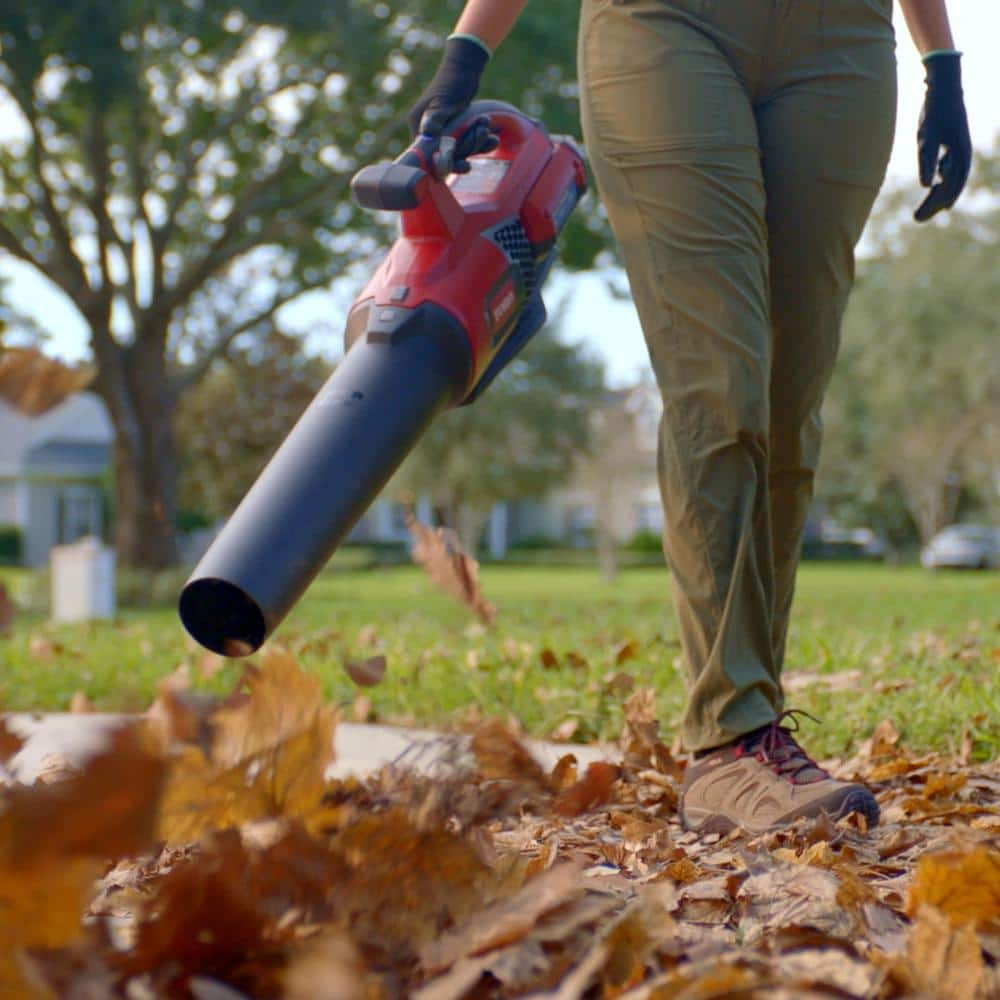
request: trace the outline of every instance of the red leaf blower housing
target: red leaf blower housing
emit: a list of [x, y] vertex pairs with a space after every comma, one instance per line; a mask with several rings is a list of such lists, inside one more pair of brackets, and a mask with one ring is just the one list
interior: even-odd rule
[[[353, 193], [362, 207], [400, 212], [401, 235], [351, 307], [345, 331], [345, 356], [203, 557], [180, 595], [179, 612], [185, 628], [201, 645], [227, 656], [249, 655], [276, 628], [441, 410], [474, 401], [546, 320], [540, 289], [555, 257], [555, 240], [585, 190], [584, 160], [570, 139], [551, 137], [542, 124], [503, 102], [477, 101], [453, 123], [434, 154], [432, 141], [422, 137], [396, 161], [363, 168], [352, 181]], [[483, 115], [498, 145], [477, 156], [468, 136], [484, 138]], [[445, 177], [453, 153], [467, 158], [469, 171]]]

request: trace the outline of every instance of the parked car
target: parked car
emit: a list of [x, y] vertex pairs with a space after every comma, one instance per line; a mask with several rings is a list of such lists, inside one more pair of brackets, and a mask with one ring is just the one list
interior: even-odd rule
[[973, 568], [977, 569], [1000, 568], [1000, 529], [984, 525], [960, 524], [949, 526], [936, 535], [921, 553], [921, 562], [924, 567], [932, 569], [949, 567], [954, 568]]

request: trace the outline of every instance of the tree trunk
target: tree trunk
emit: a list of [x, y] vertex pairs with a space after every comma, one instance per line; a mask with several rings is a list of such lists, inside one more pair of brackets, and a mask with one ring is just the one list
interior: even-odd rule
[[177, 558], [175, 530], [177, 461], [173, 422], [175, 405], [161, 352], [147, 340], [138, 337], [135, 343], [127, 347], [105, 345], [106, 358], [102, 359], [97, 389], [108, 407], [115, 433], [114, 448], [115, 499], [114, 542], [119, 564], [156, 570], [173, 565]]
[[465, 553], [475, 558], [483, 532], [489, 517], [489, 512], [464, 505], [458, 507], [456, 528], [460, 543]]

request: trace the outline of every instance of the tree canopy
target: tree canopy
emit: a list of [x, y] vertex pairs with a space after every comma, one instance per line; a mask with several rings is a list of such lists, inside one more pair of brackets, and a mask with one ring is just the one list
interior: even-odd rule
[[[395, 156], [406, 143], [405, 113], [432, 71], [461, 4], [416, 0], [403, 6], [365, 0], [319, 3], [308, 0], [239, 0], [221, 5], [194, 0], [64, 0], [11, 0], [0, 9], [0, 106], [17, 134], [0, 152], [0, 250], [42, 273], [71, 299], [87, 324], [99, 392], [109, 407], [116, 432], [117, 543], [122, 561], [157, 565], [172, 560], [177, 478], [173, 420], [178, 401], [236, 342], [265, 334], [281, 307], [367, 264], [389, 235], [386, 219], [360, 213], [349, 197], [349, 179], [361, 164]], [[578, 4], [557, 0], [530, 9], [485, 75], [482, 92], [542, 115], [554, 131], [577, 132], [573, 43]], [[606, 234], [593, 204], [574, 219], [565, 241], [567, 260], [585, 267], [604, 244]]]

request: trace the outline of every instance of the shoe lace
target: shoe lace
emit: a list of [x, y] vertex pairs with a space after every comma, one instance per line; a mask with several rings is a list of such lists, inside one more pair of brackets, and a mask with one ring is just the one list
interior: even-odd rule
[[[798, 717], [802, 716], [816, 722], [820, 721], [804, 710], [790, 709], [784, 711], [773, 721], [747, 735], [739, 746], [739, 755], [752, 754], [760, 761], [771, 766], [774, 771], [794, 784], [806, 784], [827, 779], [831, 776], [813, 760], [798, 743], [793, 734], [799, 730]], [[791, 725], [783, 725], [786, 721]]]

